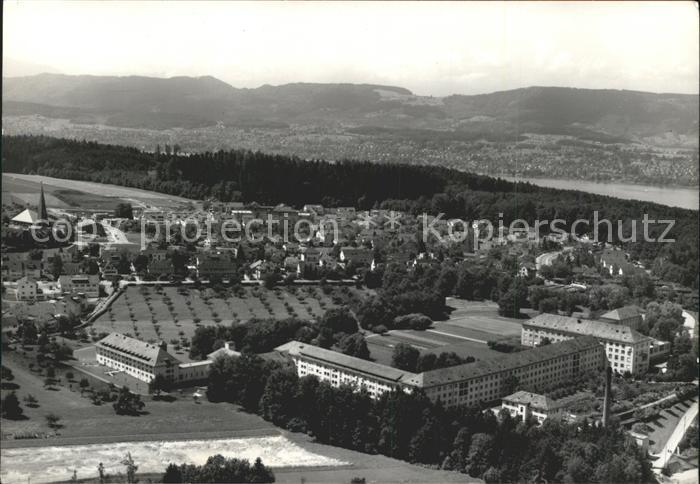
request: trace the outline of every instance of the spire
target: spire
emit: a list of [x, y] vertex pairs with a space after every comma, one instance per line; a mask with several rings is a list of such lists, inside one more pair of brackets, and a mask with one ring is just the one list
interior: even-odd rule
[[43, 186], [43, 182], [41, 182], [40, 195], [39, 218], [40, 220], [48, 222], [48, 216], [45, 199]]

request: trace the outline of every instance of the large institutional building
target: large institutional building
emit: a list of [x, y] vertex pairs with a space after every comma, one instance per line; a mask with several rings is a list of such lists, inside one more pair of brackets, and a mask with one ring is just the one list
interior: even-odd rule
[[372, 362], [308, 344], [293, 341], [274, 349], [278, 352], [289, 355], [295, 365], [299, 377], [314, 375], [321, 381], [326, 381], [335, 387], [345, 384], [351, 385], [359, 389], [363, 387], [367, 390], [372, 398], [377, 398], [384, 392], [407, 387], [409, 379], [416, 376], [412, 373]]
[[211, 359], [188, 363], [183, 363], [167, 352], [167, 346], [148, 343], [117, 333], [112, 333], [95, 344], [97, 362], [115, 370], [121, 371], [135, 378], [148, 383], [158, 375], [165, 377], [169, 381], [175, 383], [182, 383], [207, 379]]
[[552, 343], [569, 340], [583, 336], [590, 336], [596, 338], [604, 347], [609, 364], [614, 371], [620, 374], [627, 372], [634, 375], [639, 375], [645, 373], [649, 366], [651, 338], [645, 336], [626, 325], [594, 320], [585, 320], [549, 314], [542, 314], [523, 323], [521, 335], [521, 344], [525, 346], [539, 346], [546, 337]]
[[514, 383], [540, 392], [569, 381], [583, 372], [601, 370], [605, 365], [604, 349], [595, 338], [586, 336], [516, 353], [507, 354], [495, 359], [484, 360], [416, 374], [359, 359], [296, 341], [280, 346], [276, 351], [289, 355], [295, 366], [299, 376], [313, 375], [336, 386], [349, 384], [358, 388], [364, 387], [373, 398], [378, 398], [384, 392], [399, 388], [409, 392], [416, 388], [422, 388], [433, 401], [439, 400], [446, 406], [469, 405], [493, 401], [512, 393]]

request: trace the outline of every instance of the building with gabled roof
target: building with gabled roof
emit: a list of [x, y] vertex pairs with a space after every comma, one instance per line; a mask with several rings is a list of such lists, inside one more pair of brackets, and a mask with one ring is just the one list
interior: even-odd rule
[[314, 375], [321, 381], [326, 381], [335, 387], [345, 384], [352, 386], [358, 389], [365, 388], [372, 398], [377, 398], [385, 392], [407, 387], [405, 380], [416, 375], [412, 373], [322, 348], [306, 343], [292, 341], [276, 348], [275, 351], [289, 355], [296, 367], [299, 377]]
[[627, 326], [634, 330], [638, 330], [643, 322], [643, 313], [640, 308], [634, 305], [629, 305], [608, 312], [600, 316], [600, 320], [616, 324]]
[[167, 351], [167, 345], [162, 342], [158, 344], [149, 343], [118, 333], [111, 333], [95, 344], [97, 360], [98, 363], [118, 371], [122, 371], [131, 376], [147, 383], [151, 382], [158, 374], [173, 383], [183, 383], [202, 380], [206, 379], [212, 360], [208, 359], [201, 361], [181, 362]]
[[541, 425], [548, 416], [555, 412], [559, 411], [559, 408], [555, 401], [544, 395], [520, 390], [502, 398], [501, 409], [507, 410], [513, 418], [521, 418], [523, 422], [529, 418], [533, 418]]
[[346, 355], [341, 353], [294, 341], [276, 348], [275, 351], [288, 355], [295, 365], [299, 376], [314, 375], [320, 380], [329, 382], [332, 386], [350, 385], [358, 389], [364, 387], [374, 399], [386, 392], [399, 389], [410, 392], [417, 388], [423, 389], [432, 401], [441, 401], [444, 406], [471, 405], [495, 401], [512, 392], [512, 381], [514, 377], [520, 385], [536, 390], [544, 390], [558, 386], [585, 372], [601, 370], [605, 365], [604, 349], [595, 338], [583, 336], [572, 340], [488, 359], [416, 374]]
[[605, 351], [609, 364], [613, 370], [620, 374], [627, 372], [634, 375], [644, 374], [648, 370], [649, 362], [649, 350], [651, 339], [626, 326], [598, 320], [587, 320], [551, 314], [541, 314], [523, 323], [521, 333], [521, 344], [525, 346], [537, 346], [543, 343], [545, 338], [552, 342], [564, 341], [581, 336], [591, 336], [595, 338], [605, 347]]

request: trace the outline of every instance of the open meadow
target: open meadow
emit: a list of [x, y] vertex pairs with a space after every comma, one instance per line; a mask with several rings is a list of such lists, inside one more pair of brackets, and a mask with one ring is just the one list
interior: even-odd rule
[[510, 341], [519, 340], [522, 321], [498, 315], [498, 305], [492, 302], [470, 301], [454, 298], [447, 298], [447, 306], [453, 309], [447, 321], [435, 321], [432, 327], [424, 331], [408, 330], [393, 330], [384, 335], [368, 334], [367, 343], [372, 357], [376, 362], [390, 365], [394, 348], [398, 343], [408, 344], [424, 353], [454, 352], [464, 358], [471, 356], [479, 360], [502, 356], [504, 354], [488, 347], [488, 341], [506, 339]]
[[129, 203], [137, 207], [147, 207], [154, 206], [164, 209], [180, 207], [192, 201], [181, 197], [127, 187], [83, 181], [56, 178], [38, 175], [31, 175], [11, 173], [2, 173], [2, 200], [3, 204], [17, 203], [21, 205], [38, 205], [40, 185], [43, 182], [47, 207], [59, 209], [113, 210], [119, 203]]

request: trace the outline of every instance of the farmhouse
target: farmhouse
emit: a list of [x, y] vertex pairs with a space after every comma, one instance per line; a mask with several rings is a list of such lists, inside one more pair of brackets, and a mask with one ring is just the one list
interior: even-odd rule
[[549, 314], [541, 314], [536, 317], [523, 323], [521, 334], [521, 344], [525, 346], [538, 346], [545, 337], [552, 342], [563, 341], [583, 335], [595, 337], [605, 347], [605, 351], [609, 364], [615, 372], [622, 374], [628, 372], [634, 375], [644, 374], [648, 370], [649, 362], [649, 351], [651, 339], [626, 326], [595, 320], [584, 320], [568, 317]]

